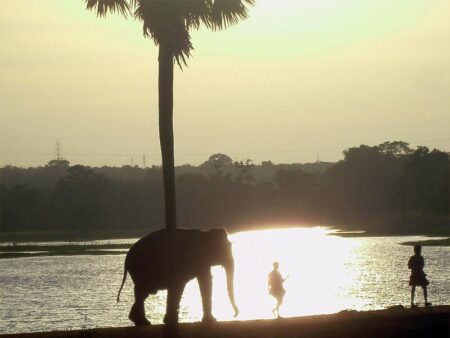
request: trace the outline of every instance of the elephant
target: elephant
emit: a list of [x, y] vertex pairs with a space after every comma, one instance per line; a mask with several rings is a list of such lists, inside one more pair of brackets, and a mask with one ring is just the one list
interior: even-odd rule
[[[203, 322], [216, 321], [212, 314], [212, 283], [211, 266], [222, 265], [226, 271], [228, 296], [236, 317], [239, 312], [235, 302], [234, 293], [234, 261], [232, 253], [232, 246], [228, 239], [227, 232], [223, 229], [213, 229], [206, 231], [195, 229], [177, 229], [177, 261], [176, 272], [177, 284], [171, 295], [177, 306], [177, 314], [181, 297], [186, 283], [197, 277], [202, 299], [203, 311]], [[137, 241], [130, 249], [126, 256], [122, 283], [117, 296], [118, 301], [128, 273], [134, 283], [134, 302], [129, 314], [129, 319], [137, 326], [151, 325], [145, 316], [144, 303], [149, 294], [155, 294], [160, 290], [168, 289], [167, 238], [167, 231], [164, 229], [153, 232]], [[168, 322], [167, 314], [163, 321]], [[179, 321], [177, 316], [175, 322]]]

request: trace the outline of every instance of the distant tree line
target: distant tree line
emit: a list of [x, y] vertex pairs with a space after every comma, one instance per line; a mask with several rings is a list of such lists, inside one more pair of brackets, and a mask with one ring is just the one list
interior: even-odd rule
[[[449, 231], [449, 154], [421, 146], [414, 150], [404, 142], [397, 141], [384, 143], [373, 147], [364, 145], [344, 150], [344, 159], [336, 163], [323, 163], [276, 165], [268, 161], [256, 166], [250, 160], [237, 162], [223, 154], [215, 154], [198, 167], [186, 165], [177, 167], [177, 196], [179, 225], [183, 227], [205, 227], [222, 226], [234, 231], [252, 225], [298, 223], [332, 224], [347, 229], [362, 229], [377, 233], [443, 233]], [[70, 166], [66, 160], [53, 160], [44, 167], [30, 168], [4, 167], [0, 169], [0, 231], [75, 231], [80, 233], [92, 231], [126, 231], [136, 229], [157, 229], [163, 226], [163, 197], [161, 167], [141, 168], [134, 166], [93, 168], [79, 165]]]

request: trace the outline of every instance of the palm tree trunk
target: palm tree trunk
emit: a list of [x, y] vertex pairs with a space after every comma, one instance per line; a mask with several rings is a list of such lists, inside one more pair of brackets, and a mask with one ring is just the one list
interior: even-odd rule
[[176, 271], [176, 206], [175, 183], [174, 152], [173, 119], [173, 79], [174, 69], [173, 54], [170, 47], [166, 44], [160, 44], [159, 55], [159, 127], [163, 174], [165, 206], [165, 220], [167, 236], [167, 255], [169, 271], [168, 280], [168, 292], [166, 314], [166, 323], [173, 327], [176, 325], [177, 319], [178, 305], [173, 297], [175, 293], [177, 280]]

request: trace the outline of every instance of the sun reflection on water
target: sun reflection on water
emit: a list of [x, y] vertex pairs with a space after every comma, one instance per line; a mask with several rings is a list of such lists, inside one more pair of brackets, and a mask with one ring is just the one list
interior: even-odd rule
[[[230, 236], [233, 246], [236, 268], [235, 281], [236, 300], [241, 311], [236, 320], [271, 318], [275, 301], [267, 292], [267, 276], [275, 259], [281, 263], [280, 270], [283, 276], [290, 276], [285, 285], [287, 291], [281, 313], [285, 317], [337, 312], [345, 309], [362, 310], [374, 310], [402, 304], [407, 306], [410, 300], [408, 260], [412, 253], [412, 248], [398, 243], [427, 239], [423, 236], [403, 237], [368, 237], [346, 238], [328, 235], [332, 232], [326, 228], [290, 228], [236, 233]], [[115, 301], [122, 277], [125, 255], [88, 256], [65, 256], [37, 257], [0, 260], [0, 334], [17, 332], [63, 330], [94, 327], [129, 326], [128, 314], [134, 301], [132, 280], [128, 279], [122, 291], [120, 304]], [[449, 281], [450, 257], [450, 247], [424, 247], [422, 253], [426, 259], [425, 270], [430, 280], [429, 299], [435, 304], [447, 304], [450, 297]], [[234, 320], [232, 308], [227, 298], [225, 273], [221, 267], [214, 267], [213, 312], [218, 320]], [[180, 308], [180, 322], [194, 322], [202, 319], [202, 304], [197, 282], [193, 281], [186, 286]], [[151, 295], [146, 302], [146, 315], [153, 324], [162, 324], [166, 306], [166, 292], [162, 291], [155, 295]], [[422, 295], [419, 289], [419, 300]]]
[[[358, 246], [358, 242], [331, 235], [332, 231], [326, 228], [316, 227], [314, 228], [296, 228], [250, 231], [234, 234], [229, 237], [233, 244], [233, 252], [235, 260], [235, 288], [236, 300], [240, 309], [239, 319], [273, 318], [272, 309], [276, 301], [268, 294], [267, 277], [272, 268], [272, 263], [277, 260], [280, 264], [280, 271], [284, 277], [289, 276], [284, 285], [287, 290], [281, 312], [284, 317], [318, 313], [332, 313], [346, 308], [359, 309], [360, 301], [348, 293], [356, 281], [355, 271], [348, 266], [355, 254], [354, 249]], [[225, 273], [220, 267], [214, 267], [213, 272], [214, 283], [213, 298], [213, 310], [217, 320], [233, 320], [231, 307], [227, 297]], [[191, 282], [186, 289], [181, 308], [189, 308], [190, 320], [200, 320], [202, 315], [201, 301], [196, 282]]]

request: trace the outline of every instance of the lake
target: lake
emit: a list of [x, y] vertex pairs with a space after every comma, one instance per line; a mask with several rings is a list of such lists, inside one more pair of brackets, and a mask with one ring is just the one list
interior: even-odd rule
[[[273, 318], [272, 309], [276, 303], [267, 290], [267, 274], [271, 271], [273, 261], [279, 261], [281, 275], [289, 277], [285, 283], [286, 292], [285, 301], [281, 309], [281, 315], [285, 317], [339, 312], [343, 310], [366, 310], [379, 309], [400, 304], [408, 306], [410, 301], [408, 259], [413, 253], [412, 247], [398, 244], [405, 241], [426, 239], [422, 237], [367, 237], [347, 238], [336, 236], [328, 228], [317, 227], [313, 228], [295, 228], [241, 232], [230, 235], [235, 259], [235, 285], [236, 301], [240, 309], [239, 317], [235, 319], [227, 297], [224, 271], [219, 267], [213, 268], [213, 313], [218, 320], [241, 320], [264, 318]], [[0, 260], [0, 333], [6, 333], [103, 327], [131, 326], [128, 313], [133, 301], [133, 284], [129, 276], [123, 290], [120, 303], [116, 303], [116, 297], [123, 275], [124, 255], [106, 255], [102, 256], [62, 256], [4, 259]], [[429, 300], [435, 304], [448, 304], [450, 299], [450, 247], [423, 247], [422, 253], [426, 263], [425, 270], [430, 281]], [[193, 281], [187, 285], [180, 305], [180, 322], [200, 321], [202, 316], [201, 300], [197, 283]], [[146, 314], [152, 323], [162, 323], [165, 307], [166, 292], [160, 292], [146, 300]], [[423, 303], [422, 290], [417, 290], [415, 299]], [[123, 240], [114, 242], [132, 242], [136, 240]]]

